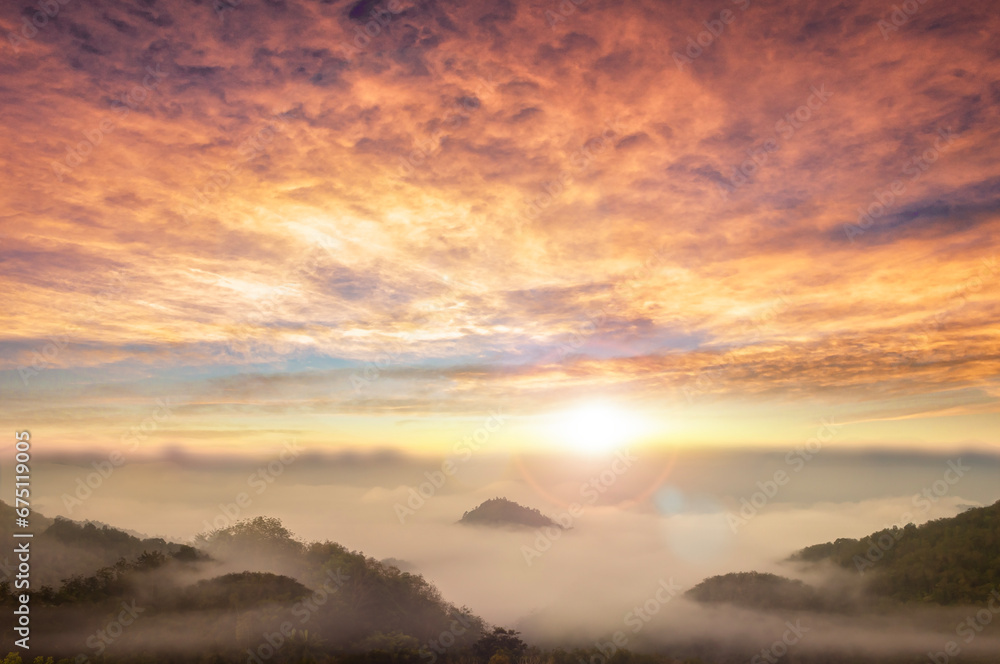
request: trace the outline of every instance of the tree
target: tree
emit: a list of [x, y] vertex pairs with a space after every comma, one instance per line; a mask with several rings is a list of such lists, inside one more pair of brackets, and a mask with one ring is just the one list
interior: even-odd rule
[[274, 556], [299, 555], [305, 550], [304, 545], [293, 538], [292, 534], [278, 518], [259, 516], [252, 519], [243, 519], [228, 527], [196, 535], [195, 540], [198, 546], [223, 557], [234, 555], [263, 557], [269, 559]]
[[[473, 644], [472, 649], [478, 660], [484, 664], [490, 664], [494, 655], [501, 654], [512, 660], [521, 656], [527, 648], [527, 644], [519, 638], [519, 631], [499, 627], [495, 627], [492, 633], [484, 634], [477, 642]], [[495, 662], [491, 664], [505, 664], [501, 662]]]

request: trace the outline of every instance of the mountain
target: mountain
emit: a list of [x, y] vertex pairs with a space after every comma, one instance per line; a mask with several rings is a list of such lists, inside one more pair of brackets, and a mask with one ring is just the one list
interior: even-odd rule
[[[80, 522], [58, 516], [52, 520], [33, 510], [29, 519], [31, 526], [27, 531], [34, 533], [34, 542], [32, 584], [54, 586], [73, 576], [88, 574], [99, 568], [113, 565], [121, 559], [133, 559], [146, 552], [156, 552], [167, 556], [198, 557], [193, 548], [182, 544], [168, 542], [161, 538], [141, 538], [122, 530], [91, 522]], [[13, 507], [0, 501], [0, 537], [10, 541], [15, 515]], [[13, 556], [5, 553], [0, 561], [0, 570], [8, 572], [15, 563]]]
[[248, 608], [267, 603], [285, 604], [310, 595], [313, 591], [297, 581], [285, 576], [259, 572], [243, 572], [229, 574], [197, 582], [193, 587], [189, 587], [183, 595], [186, 605], [198, 609], [215, 608], [224, 608], [237, 605]]
[[800, 581], [790, 579], [769, 573], [749, 572], [740, 572], [712, 577], [704, 580], [685, 593], [687, 597], [703, 603], [730, 603], [751, 608], [770, 610], [796, 610], [814, 608], [820, 604], [821, 597], [816, 589]]
[[29, 518], [30, 527], [25, 529], [19, 528], [14, 528], [15, 520], [17, 517], [15, 507], [1, 500], [0, 501], [0, 535], [4, 540], [8, 540], [11, 536], [11, 532], [30, 532], [36, 534], [41, 533], [51, 525], [53, 520], [33, 510], [31, 512]]
[[[300, 542], [276, 518], [256, 517], [198, 536], [195, 547], [152, 539], [141, 540], [120, 530], [56, 518], [33, 542], [31, 587], [16, 589], [12, 579], [0, 580], [0, 605], [10, 612], [24, 593], [30, 597], [33, 643], [45, 644], [55, 656], [72, 656], [89, 639], [108, 625], [107, 615], [141, 616], [141, 628], [127, 629], [113, 644], [118, 655], [146, 650], [148, 634], [198, 634], [197, 638], [158, 640], [158, 661], [186, 661], [188, 655], [209, 652], [233, 662], [269, 658], [278, 637], [294, 646], [283, 652], [281, 661], [292, 654], [350, 653], [373, 644], [407, 650], [393, 662], [418, 664], [424, 647], [444, 635], [457, 648], [467, 650], [488, 632], [485, 622], [465, 608], [446, 602], [438, 590], [419, 575], [408, 573], [332, 542]], [[121, 553], [112, 563], [69, 575], [58, 584], [41, 584], [48, 549], [58, 545], [57, 563], [75, 549], [86, 554], [79, 561], [101, 560]]]
[[559, 524], [542, 514], [539, 510], [526, 507], [505, 498], [498, 497], [484, 502], [472, 510], [465, 512], [459, 523], [469, 525], [530, 527], [534, 528], [551, 526], [558, 528], [563, 528]]
[[902, 602], [921, 602], [945, 605], [982, 603], [988, 600], [991, 592], [1000, 585], [1000, 500], [990, 506], [969, 509], [953, 517], [930, 521], [920, 526], [909, 524], [902, 528], [894, 527], [877, 531], [860, 540], [844, 538], [808, 547], [792, 555], [789, 560], [808, 563], [830, 562], [840, 567], [858, 572], [866, 580], [866, 591], [872, 595]]
[[[831, 564], [850, 573], [820, 589], [781, 576], [756, 572], [731, 573], [706, 579], [685, 594], [690, 598], [703, 603], [722, 602], [764, 610], [844, 611], [877, 601], [883, 607], [893, 604], [984, 605], [1000, 585], [1000, 505], [999, 501], [991, 506], [968, 509], [954, 517], [934, 520], [919, 526], [912, 524], [880, 530], [862, 539], [841, 538], [831, 542], [810, 546], [793, 554], [787, 561], [814, 567]], [[855, 584], [860, 595], [855, 597]]]

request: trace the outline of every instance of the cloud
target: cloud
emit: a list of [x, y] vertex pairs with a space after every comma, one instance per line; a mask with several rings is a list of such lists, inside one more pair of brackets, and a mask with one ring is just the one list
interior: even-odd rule
[[[408, 370], [392, 367], [399, 393], [349, 407], [480, 412], [474, 390], [489, 398], [501, 390], [523, 402], [548, 389], [552, 402], [600, 381], [677, 403], [678, 388], [733, 350], [711, 391], [729, 395], [778, 395], [794, 401], [832, 393], [859, 402], [891, 394], [994, 388], [996, 349], [990, 334], [998, 298], [991, 272], [960, 308], [941, 300], [941, 283], [959, 289], [996, 255], [996, 128], [989, 115], [996, 65], [981, 42], [997, 19], [975, 2], [922, 7], [910, 22], [884, 38], [876, 24], [892, 9], [874, 0], [854, 6], [807, 3], [790, 14], [770, 2], [751, 3], [685, 68], [674, 60], [718, 13], [695, 5], [593, 3], [552, 24], [546, 6], [510, 2], [449, 6], [421, 2], [332, 4], [245, 1], [221, 7], [132, 6], [104, 1], [72, 6], [3, 53], [7, 115], [0, 166], [19, 186], [8, 188], [2, 225], [3, 287], [16, 316], [2, 340], [14, 353], [5, 370], [15, 373], [48, 338], [68, 333], [74, 341], [56, 363], [91, 379], [179, 366], [255, 372], [246, 363], [293, 361], [295, 371], [333, 361], [363, 365], [390, 343], [406, 344]], [[897, 195], [891, 209], [852, 241], [844, 231], [944, 130], [954, 132], [955, 141]], [[559, 350], [603, 310], [607, 321], [568, 354]], [[321, 384], [302, 375], [295, 398], [324, 403]], [[24, 15], [13, 5], [0, 12], [2, 28], [18, 35]], [[412, 395], [443, 366], [435, 398]], [[779, 285], [790, 305], [771, 316]], [[471, 358], [490, 369], [463, 374]], [[830, 95], [817, 107], [817, 88]]]

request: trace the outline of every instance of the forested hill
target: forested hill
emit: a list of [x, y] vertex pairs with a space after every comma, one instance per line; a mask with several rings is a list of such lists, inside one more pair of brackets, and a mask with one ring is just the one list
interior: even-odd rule
[[498, 497], [484, 502], [474, 509], [465, 513], [459, 523], [470, 525], [510, 526], [524, 526], [533, 528], [551, 526], [562, 528], [559, 524], [542, 514], [539, 510], [526, 507], [505, 498]]
[[859, 571], [867, 582], [867, 591], [874, 595], [902, 602], [926, 602], [940, 604], [974, 604], [986, 601], [992, 591], [1000, 586], [1000, 501], [990, 506], [970, 509], [954, 517], [934, 520], [919, 526], [908, 524], [903, 528], [895, 527], [878, 531], [861, 540], [842, 538], [829, 543], [810, 546], [794, 554], [790, 560], [808, 562], [831, 561], [837, 565]]
[[706, 579], [686, 592], [686, 596], [696, 601], [706, 603], [729, 603], [750, 608], [766, 610], [822, 610], [826, 608], [826, 597], [814, 588], [798, 581], [768, 573], [752, 572], [741, 572], [716, 576]]
[[[145, 647], [142, 634], [155, 631], [196, 633], [200, 636], [189, 644], [183, 639], [162, 647], [176, 656], [198, 650], [225, 655], [232, 661], [246, 661], [246, 649], [257, 635], [288, 632], [287, 625], [295, 627], [294, 641], [319, 653], [357, 649], [379, 649], [392, 640], [392, 648], [406, 650], [408, 663], [419, 661], [419, 649], [446, 632], [455, 647], [468, 649], [489, 630], [481, 618], [444, 600], [437, 589], [419, 575], [410, 574], [332, 542], [299, 542], [276, 518], [256, 517], [196, 537], [195, 547], [137, 539], [120, 531], [58, 519], [42, 534], [47, 544], [58, 542], [65, 547], [95, 547], [105, 553], [123, 551], [144, 543], [159, 547], [119, 558], [115, 563], [70, 576], [58, 584], [30, 586], [32, 634], [41, 644], [81, 643], [107, 623], [106, 615], [137, 602], [142, 614], [142, 629], [127, 630], [114, 644], [118, 652], [137, 652]], [[0, 580], [0, 605], [11, 611], [15, 590], [10, 580]], [[75, 653], [56, 651], [56, 655], [68, 656]]]
[[[168, 542], [161, 538], [141, 538], [118, 529], [89, 522], [79, 522], [61, 517], [50, 519], [37, 512], [31, 511], [29, 532], [34, 532], [37, 547], [33, 554], [33, 566], [32, 583], [39, 585], [57, 585], [62, 581], [75, 575], [88, 574], [99, 568], [113, 565], [121, 559], [132, 560], [146, 552], [191, 559], [197, 558], [197, 554], [191, 546]], [[14, 508], [0, 500], [0, 537], [9, 540], [15, 521]], [[8, 566], [11, 558], [7, 556], [1, 563]]]

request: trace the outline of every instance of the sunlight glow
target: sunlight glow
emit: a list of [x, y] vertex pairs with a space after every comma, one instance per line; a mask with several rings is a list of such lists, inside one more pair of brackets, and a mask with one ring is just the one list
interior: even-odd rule
[[614, 404], [606, 402], [594, 401], [578, 405], [552, 416], [550, 426], [550, 432], [558, 443], [575, 451], [587, 454], [598, 454], [611, 451], [636, 440], [643, 430], [641, 416]]

